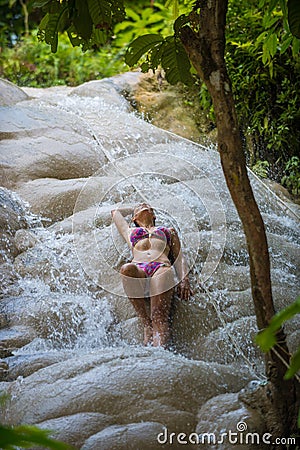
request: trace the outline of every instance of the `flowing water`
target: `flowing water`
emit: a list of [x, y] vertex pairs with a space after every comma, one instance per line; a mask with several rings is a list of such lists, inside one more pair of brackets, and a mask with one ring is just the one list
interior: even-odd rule
[[[17, 288], [21, 291], [20, 301], [15, 297], [19, 308], [27, 310], [32, 322], [38, 307], [39, 327], [47, 330], [45, 336], [37, 338], [21, 349], [18, 353], [63, 347], [88, 349], [115, 344], [122, 345], [117, 334], [110, 331], [114, 320], [105, 301], [107, 288], [109, 295], [119, 293], [120, 286], [113, 288], [105, 281], [99, 285], [99, 274], [93, 272], [76, 236], [86, 224], [76, 223], [76, 212], [84, 209], [86, 198], [92, 188], [93, 178], [112, 176], [111, 185], [93, 202], [99, 206], [113, 208], [116, 203], [134, 204], [140, 201], [147, 201], [156, 208], [158, 222], [175, 227], [178, 231], [188, 258], [193, 285], [204, 284], [220, 317], [226, 322], [219, 305], [225, 290], [214, 289], [214, 281], [210, 279], [222, 257], [229, 264], [235, 266], [246, 266], [248, 261], [246, 247], [236, 251], [232, 248], [225, 248], [227, 232], [242, 233], [241, 225], [227, 191], [217, 152], [212, 148], [205, 148], [151, 126], [138, 119], [134, 113], [128, 113], [128, 104], [105, 84], [102, 92], [94, 98], [75, 95], [67, 96], [64, 89], [45, 94], [33, 105], [59, 119], [60, 112], [69, 115], [69, 125], [75, 131], [81, 124], [90, 136], [90, 145], [101, 160], [104, 156], [105, 164], [86, 180], [75, 205], [73, 219], [73, 234], [60, 234], [47, 225], [47, 218], [34, 216], [30, 211], [26, 216], [27, 226], [32, 227], [40, 243], [36, 246], [40, 261], [45, 261], [49, 268], [47, 275], [43, 281], [38, 277], [18, 277]], [[257, 200], [265, 221], [267, 231], [280, 235], [285, 241], [299, 244], [298, 221], [297, 214], [293, 211], [259, 180], [250, 174]], [[285, 258], [280, 249], [271, 247], [271, 257], [275, 264], [275, 271], [280, 280], [294, 280], [297, 274], [297, 267]], [[118, 250], [121, 261], [131, 255], [122, 245]], [[43, 307], [50, 299], [51, 306], [41, 323]], [[104, 260], [104, 264], [116, 267], [121, 262]], [[204, 257], [199, 250], [204, 240], [206, 249]], [[103, 291], [102, 302], [98, 302], [99, 288]], [[109, 229], [108, 236], [113, 239], [116, 231]], [[107, 228], [106, 222], [96, 228]], [[60, 293], [56, 300], [53, 292]], [[16, 202], [21, 202], [14, 193]], [[191, 230], [194, 234], [191, 240]]]
[[[157, 212], [157, 223], [175, 227], [179, 234], [188, 263], [194, 295], [186, 313], [190, 323], [185, 323], [180, 311], [174, 312], [175, 333], [173, 351], [191, 359], [219, 362], [225, 364], [235, 361], [248, 367], [253, 378], [264, 379], [261, 359], [251, 341], [256, 329], [253, 311], [243, 311], [243, 294], [249, 296], [248, 256], [240, 222], [226, 187], [217, 151], [213, 148], [206, 148], [156, 128], [142, 120], [129, 110], [126, 101], [116, 92], [114, 83], [106, 82], [99, 86], [96, 96], [90, 94], [64, 89], [27, 91], [37, 97], [19, 104], [19, 114], [14, 119], [20, 128], [23, 120], [22, 111], [26, 107], [27, 121], [24, 128], [37, 117], [47, 125], [47, 117], [53, 117], [54, 129], [64, 119], [70, 132], [85, 134], [85, 139], [99, 164], [84, 177], [79, 177], [81, 186], [77, 193], [72, 215], [64, 214], [61, 219], [33, 214], [16, 193], [10, 193], [10, 198], [35, 239], [35, 245], [14, 259], [9, 252], [11, 241], [7, 237], [6, 263], [14, 274], [13, 282], [4, 283], [1, 305], [4, 326], [0, 332], [2, 342], [13, 349], [13, 355], [6, 360], [12, 367], [27, 358], [32, 361], [35, 355], [61, 353], [82, 355], [100, 350], [140, 346], [135, 330], [124, 333], [123, 318], [117, 319], [115, 303], [124, 298], [119, 273], [120, 265], [130, 258], [130, 253], [111, 223], [110, 210], [119, 205], [135, 204], [143, 200], [151, 203]], [[298, 288], [298, 271], [297, 250], [300, 244], [297, 212], [281, 200], [250, 172], [251, 181], [268, 233], [272, 266], [272, 276], [279, 304], [282, 308], [282, 292], [289, 291], [291, 299]], [[197, 317], [201, 317], [202, 340], [197, 341]]]

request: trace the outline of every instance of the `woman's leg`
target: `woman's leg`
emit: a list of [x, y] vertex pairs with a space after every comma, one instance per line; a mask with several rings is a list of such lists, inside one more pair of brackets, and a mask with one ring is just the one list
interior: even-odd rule
[[174, 290], [174, 276], [172, 270], [168, 267], [160, 267], [153, 275], [151, 279], [150, 291], [151, 307], [151, 314], [153, 333], [153, 346], [161, 346], [166, 347], [169, 341], [170, 337], [169, 317]]
[[124, 289], [138, 316], [141, 320], [143, 324], [144, 328], [144, 344], [146, 345], [152, 341], [152, 324], [146, 308], [145, 298], [146, 280], [147, 282], [146, 276], [143, 270], [138, 267], [133, 263], [127, 263], [122, 266], [120, 272], [122, 276], [122, 280]]

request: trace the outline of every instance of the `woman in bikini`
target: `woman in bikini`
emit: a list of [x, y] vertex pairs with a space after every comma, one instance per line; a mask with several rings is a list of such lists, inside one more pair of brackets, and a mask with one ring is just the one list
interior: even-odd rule
[[[180, 241], [176, 232], [173, 228], [155, 227], [155, 212], [148, 203], [142, 203], [133, 210], [133, 221], [136, 227], [130, 227], [123, 216], [130, 213], [129, 208], [121, 208], [112, 211], [113, 220], [119, 232], [132, 250], [133, 257], [132, 262], [124, 264], [120, 269], [124, 289], [144, 327], [144, 344], [149, 345], [166, 347], [170, 337], [169, 320], [170, 311], [175, 285], [174, 274], [169, 257], [174, 261], [173, 265], [178, 279], [177, 288], [179, 296], [184, 300], [188, 300], [191, 293], [186, 264], [181, 251]], [[150, 297], [150, 316], [148, 313], [146, 299]]]

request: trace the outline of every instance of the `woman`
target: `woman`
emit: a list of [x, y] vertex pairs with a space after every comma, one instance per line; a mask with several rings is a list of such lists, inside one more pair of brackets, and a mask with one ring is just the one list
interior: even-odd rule
[[[111, 211], [113, 220], [119, 232], [132, 250], [133, 259], [131, 263], [124, 264], [121, 268], [121, 272], [124, 289], [144, 327], [144, 345], [149, 344], [166, 347], [170, 337], [169, 318], [175, 283], [170, 258], [174, 261], [174, 266], [179, 282], [177, 286], [179, 296], [184, 300], [188, 300], [191, 293], [186, 264], [181, 251], [180, 241], [176, 232], [173, 228], [155, 227], [155, 216], [154, 211], [148, 203], [142, 203], [133, 210], [133, 222], [137, 228], [130, 227], [123, 216], [130, 213], [129, 208], [122, 208]], [[149, 296], [150, 300], [150, 315], [148, 314], [146, 300]]]

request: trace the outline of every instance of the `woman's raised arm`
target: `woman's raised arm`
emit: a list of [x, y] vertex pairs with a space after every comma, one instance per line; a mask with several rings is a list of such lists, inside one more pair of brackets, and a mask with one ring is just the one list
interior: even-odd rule
[[124, 207], [122, 208], [118, 208], [111, 211], [111, 214], [114, 222], [120, 234], [128, 244], [130, 247], [129, 230], [130, 228], [128, 223], [123, 216], [124, 215], [132, 214], [133, 210], [133, 208], [127, 207], [128, 208]]

